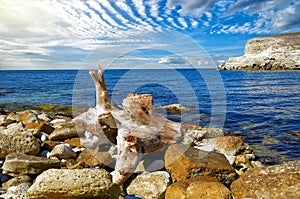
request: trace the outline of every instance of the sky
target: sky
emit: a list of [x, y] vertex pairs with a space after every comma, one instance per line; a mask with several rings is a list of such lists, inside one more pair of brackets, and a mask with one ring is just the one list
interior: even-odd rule
[[230, 57], [242, 55], [247, 40], [256, 37], [281, 33], [300, 32], [300, 0], [294, 0], [92, 0], [88, 1], [70, 0], [0, 0], [0, 69], [78, 69], [84, 66], [92, 67], [96, 64], [101, 64], [106, 68], [163, 67], [175, 67], [179, 68], [192, 67], [215, 67]]

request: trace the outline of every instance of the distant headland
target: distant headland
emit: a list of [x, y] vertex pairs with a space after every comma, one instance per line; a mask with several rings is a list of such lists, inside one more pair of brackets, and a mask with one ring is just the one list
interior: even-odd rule
[[270, 36], [260, 37], [249, 40], [245, 46], [244, 55], [240, 57], [229, 58], [226, 63], [221, 65], [216, 68], [219, 70], [300, 70], [300, 32], [294, 32], [296, 33], [281, 34]]

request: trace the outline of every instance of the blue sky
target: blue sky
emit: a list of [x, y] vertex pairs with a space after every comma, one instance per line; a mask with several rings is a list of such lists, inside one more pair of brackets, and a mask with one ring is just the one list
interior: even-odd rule
[[131, 68], [143, 65], [158, 67], [165, 65], [182, 68], [191, 66], [196, 67], [214, 67], [231, 56], [239, 56], [243, 54], [244, 46], [248, 39], [260, 36], [300, 31], [300, 1], [296, 0], [97, 0], [85, 1], [73, 0], [67, 1], [59, 0], [0, 0], [0, 69], [78, 69], [84, 65], [93, 66], [98, 63], [107, 68]]

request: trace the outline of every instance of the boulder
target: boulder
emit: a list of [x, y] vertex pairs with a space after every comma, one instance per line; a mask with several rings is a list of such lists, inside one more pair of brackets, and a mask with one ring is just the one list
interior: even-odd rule
[[50, 152], [49, 157], [56, 157], [60, 159], [76, 158], [77, 156], [76, 152], [73, 151], [69, 144], [58, 144], [60, 145], [56, 145], [52, 151]]
[[68, 199], [72, 198], [76, 199], [97, 198], [118, 199], [121, 191], [120, 187], [112, 183], [110, 174], [106, 170], [102, 169], [49, 169], [37, 177], [34, 183], [27, 192], [27, 197], [30, 199]]
[[175, 144], [170, 146], [167, 150], [165, 154], [165, 167], [171, 174], [173, 181], [178, 181], [196, 177], [201, 176], [208, 176], [215, 177], [221, 182], [226, 185], [230, 185], [232, 181], [236, 179], [237, 175], [234, 168], [230, 164], [224, 155], [220, 153], [214, 152], [209, 152], [197, 149], [188, 145]]
[[294, 199], [299, 198], [300, 194], [300, 160], [296, 161], [286, 162], [279, 165], [270, 166], [250, 169], [245, 172], [245, 174], [231, 184], [230, 188], [235, 199], [250, 198], [256, 198], [267, 199], [272, 198], [289, 199], [293, 198]]
[[40, 146], [37, 140], [30, 131], [25, 130], [24, 128], [16, 124], [17, 125], [13, 125], [9, 128], [0, 130], [0, 158], [5, 158], [8, 154], [15, 153], [23, 153], [31, 155], [35, 155], [39, 153], [40, 147]]
[[6, 156], [6, 158], [4, 164], [2, 168], [3, 169], [3, 173], [11, 176], [30, 175], [37, 175], [50, 168], [60, 168], [60, 161], [59, 161], [55, 159], [49, 159], [30, 155], [26, 155], [21, 153], [16, 153]]
[[76, 137], [79, 137], [79, 134], [83, 133], [85, 131], [77, 127], [74, 123], [66, 123], [56, 128], [55, 129], [50, 135], [49, 139], [52, 141], [64, 141], [64, 140]]
[[191, 107], [187, 107], [181, 104], [169, 104], [171, 105], [166, 105], [161, 108], [165, 109], [167, 111], [175, 113], [179, 113], [183, 111], [191, 111], [192, 109]]
[[185, 198], [188, 199], [231, 199], [231, 193], [229, 189], [221, 183], [215, 178], [210, 177], [206, 176], [200, 176], [198, 177], [176, 182], [167, 188], [165, 199], [183, 199]]
[[127, 193], [131, 195], [139, 196], [145, 199], [164, 199], [165, 197], [165, 192], [168, 186], [170, 185], [171, 181], [170, 175], [168, 172], [164, 171], [155, 171], [157, 172], [149, 173], [144, 173], [137, 176], [130, 184], [127, 188]]

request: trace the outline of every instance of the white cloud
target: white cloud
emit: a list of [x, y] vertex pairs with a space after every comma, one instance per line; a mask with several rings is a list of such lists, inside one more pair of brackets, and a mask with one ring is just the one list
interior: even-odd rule
[[181, 65], [186, 64], [186, 60], [181, 57], [173, 57], [169, 56], [171, 57], [164, 57], [159, 59], [158, 62], [160, 64], [164, 64], [177, 65]]
[[169, 7], [171, 9], [175, 8], [177, 6], [181, 6], [180, 14], [183, 16], [187, 16], [200, 17], [207, 11], [213, 8], [215, 3], [218, 1], [216, 0], [206, 0], [208, 1], [200, 0], [167, 0], [167, 7]]

